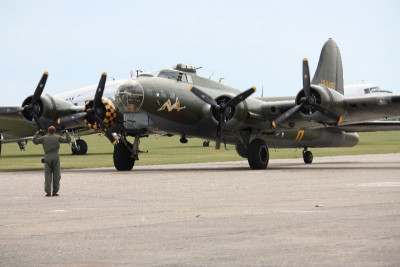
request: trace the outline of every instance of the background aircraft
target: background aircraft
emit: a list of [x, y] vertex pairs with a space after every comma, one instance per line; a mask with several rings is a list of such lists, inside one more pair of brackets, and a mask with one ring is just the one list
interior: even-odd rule
[[[58, 94], [52, 96], [47, 94], [42, 95], [47, 79], [48, 73], [44, 73], [35, 91], [34, 95], [29, 96], [25, 99], [20, 107], [0, 107], [0, 131], [4, 137], [3, 143], [17, 142], [23, 151], [27, 141], [31, 140], [33, 135], [39, 128], [43, 129], [46, 125], [57, 125], [56, 119], [59, 112], [69, 114], [73, 114], [77, 111], [81, 111], [83, 106], [92, 98], [97, 88], [97, 84], [64, 93]], [[73, 136], [73, 141], [71, 147], [72, 153], [78, 155], [84, 155], [87, 151], [88, 147], [85, 141], [81, 139], [81, 135], [92, 134], [97, 132], [86, 126], [83, 121], [82, 124], [71, 128]], [[107, 81], [104, 90], [104, 97], [114, 97], [115, 93], [120, 85], [127, 80]], [[34, 116], [38, 119], [36, 122]], [[44, 113], [44, 108], [47, 111]]]
[[[59, 129], [103, 131], [114, 147], [114, 164], [117, 170], [131, 170], [138, 157], [138, 147], [140, 138], [151, 133], [156, 133], [181, 136], [181, 142], [186, 142], [187, 136], [216, 140], [216, 150], [220, 149], [221, 142], [235, 144], [238, 154], [248, 159], [250, 167], [254, 169], [263, 169], [267, 167], [269, 159], [269, 147], [303, 148], [303, 158], [306, 163], [311, 163], [313, 159], [310, 147], [332, 147], [353, 146], [357, 144], [359, 139], [355, 131], [372, 130], [363, 123], [374, 120], [400, 117], [400, 95], [389, 95], [365, 97], [344, 97], [343, 72], [340, 52], [335, 42], [330, 38], [324, 45], [315, 74], [311, 81], [307, 59], [303, 59], [303, 87], [295, 97], [253, 98], [249, 96], [257, 89], [253, 87], [243, 92], [236, 89], [197, 75], [195, 66], [178, 64], [172, 69], [162, 69], [156, 75], [144, 73], [133, 79], [111, 83], [110, 87], [119, 86], [113, 98], [106, 89], [106, 72], [102, 75], [93, 98], [89, 99], [93, 89], [77, 91], [72, 95], [63, 95], [56, 97], [42, 94], [47, 77], [45, 73], [33, 95], [24, 100], [21, 107], [0, 107], [0, 131], [6, 134], [14, 134], [22, 137], [32, 135], [34, 131], [56, 124]], [[4, 121], [8, 121], [7, 125], [19, 125], [23, 132], [13, 132], [11, 126], [5, 127]], [[134, 137], [133, 144], [128, 141], [128, 137]], [[390, 129], [381, 124], [381, 130]]]
[[362, 83], [364, 84], [359, 84], [349, 85], [344, 87], [345, 91], [344, 90], [345, 94], [346, 97], [361, 96], [369, 96], [373, 95], [375, 96], [380, 95], [393, 94], [393, 92], [388, 90], [385, 90], [379, 87], [378, 85], [374, 84], [366, 84]]

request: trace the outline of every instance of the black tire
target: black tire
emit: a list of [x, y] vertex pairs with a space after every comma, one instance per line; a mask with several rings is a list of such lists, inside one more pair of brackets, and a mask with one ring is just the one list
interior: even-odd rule
[[238, 154], [240, 156], [244, 158], [248, 158], [247, 149], [245, 145], [243, 144], [236, 144], [235, 147], [236, 151]]
[[306, 165], [307, 164], [311, 164], [313, 160], [313, 153], [312, 155], [311, 151], [304, 151], [303, 154], [303, 159]]
[[82, 139], [77, 139], [76, 142], [77, 147], [71, 147], [72, 153], [74, 155], [83, 155], [87, 153], [88, 147], [86, 142]]
[[[133, 166], [134, 166], [135, 160], [132, 156], [132, 154], [123, 142], [119, 142], [114, 148], [113, 159], [115, 168], [120, 171], [125, 171], [132, 170]], [[127, 142], [130, 147], [132, 147], [132, 145], [128, 142]]]
[[204, 141], [203, 143], [203, 147], [209, 147], [210, 141]]
[[269, 158], [269, 153], [268, 148], [263, 140], [259, 139], [254, 139], [249, 145], [247, 150], [248, 160], [249, 164], [252, 169], [264, 169], [268, 166]]

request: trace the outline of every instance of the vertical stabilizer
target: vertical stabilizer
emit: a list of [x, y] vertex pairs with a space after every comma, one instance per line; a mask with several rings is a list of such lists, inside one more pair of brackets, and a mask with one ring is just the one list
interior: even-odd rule
[[333, 89], [342, 94], [344, 94], [343, 75], [343, 71], [341, 55], [338, 47], [335, 41], [330, 38], [324, 45], [321, 52], [319, 61], [318, 66], [314, 75], [313, 79], [311, 83], [314, 84], [322, 84], [329, 88]]

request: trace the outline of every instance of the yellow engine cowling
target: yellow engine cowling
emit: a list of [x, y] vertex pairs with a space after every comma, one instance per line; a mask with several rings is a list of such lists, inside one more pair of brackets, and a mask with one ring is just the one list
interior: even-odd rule
[[[105, 124], [107, 128], [112, 126], [117, 115], [115, 107], [111, 100], [107, 99], [102, 99], [101, 101], [102, 105], [99, 107], [97, 107], [97, 109], [101, 109], [101, 112], [96, 111], [97, 116], [99, 116]], [[85, 117], [84, 122], [85, 124], [92, 129], [97, 130], [103, 130], [101, 125], [98, 124], [94, 119], [86, 118]], [[89, 101], [86, 104], [84, 108], [85, 111], [90, 108], [91, 109], [93, 108], [94, 98]]]

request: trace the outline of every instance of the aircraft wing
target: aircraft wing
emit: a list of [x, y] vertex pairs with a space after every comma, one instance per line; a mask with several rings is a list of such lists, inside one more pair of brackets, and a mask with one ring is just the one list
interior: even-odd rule
[[[400, 95], [381, 95], [379, 96], [360, 97], [344, 98], [339, 101], [333, 101], [326, 105], [326, 109], [333, 114], [337, 116], [337, 121], [325, 116], [322, 112], [317, 111], [313, 114], [309, 115], [302, 113], [301, 109], [296, 109], [296, 105], [295, 101], [282, 101], [264, 102], [262, 105], [262, 110], [266, 119], [271, 123], [273, 128], [273, 122], [280, 118], [286, 117], [282, 123], [276, 125], [274, 129], [303, 129], [325, 127], [335, 127], [339, 125], [341, 127], [350, 127], [347, 129], [354, 129], [355, 125], [362, 131], [375, 131], [373, 127], [378, 126], [384, 130], [389, 129], [400, 130], [397, 126], [397, 122], [375, 122], [375, 121], [400, 118]], [[292, 114], [291, 110], [296, 110]], [[367, 126], [371, 129], [367, 130]], [[375, 130], [380, 131], [381, 129]]]
[[37, 127], [35, 123], [29, 122], [25, 119], [21, 113], [15, 113], [9, 114], [0, 115], [0, 131], [5, 137], [5, 143], [9, 139], [18, 139], [23, 137], [32, 136], [37, 131]]

